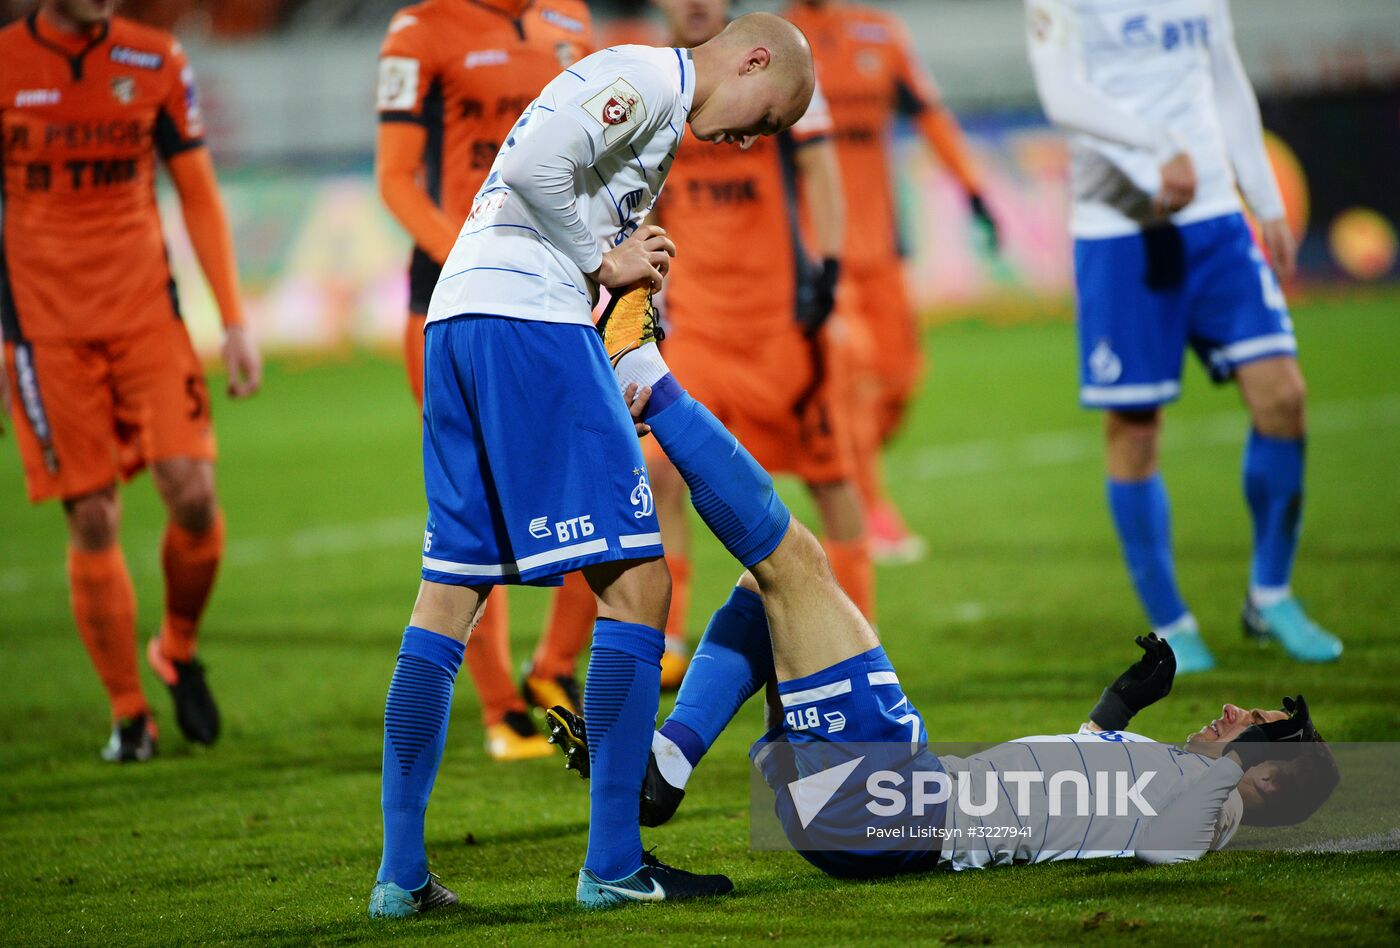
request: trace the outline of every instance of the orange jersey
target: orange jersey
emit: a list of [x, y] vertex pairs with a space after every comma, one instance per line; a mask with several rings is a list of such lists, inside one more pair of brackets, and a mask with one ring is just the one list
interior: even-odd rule
[[664, 312], [675, 335], [700, 335], [722, 341], [785, 330], [794, 324], [800, 284], [813, 269], [799, 239], [796, 172], [792, 151], [830, 136], [832, 122], [819, 93], [803, 119], [785, 134], [758, 138], [747, 151], [735, 145], [716, 145], [688, 136], [681, 142], [657, 210], [659, 221], [679, 248], [667, 278]]
[[95, 340], [136, 332], [173, 315], [173, 290], [155, 194], [155, 161], [203, 145], [200, 111], [192, 75], [177, 41], [169, 34], [117, 17], [88, 37], [61, 33], [35, 13], [0, 32], [0, 149], [3, 153], [3, 240], [0, 244], [0, 322], [6, 340]]
[[414, 122], [429, 131], [424, 162], [425, 188], [457, 226], [466, 219], [474, 198], [512, 127], [525, 109], [562, 70], [591, 51], [593, 42], [590, 14], [581, 0], [428, 0], [401, 10], [392, 20], [380, 52], [378, 108], [380, 122]]
[[936, 89], [918, 61], [902, 24], [889, 14], [863, 6], [835, 1], [820, 9], [798, 4], [789, 8], [784, 15], [805, 32], [812, 47], [819, 78], [830, 106], [847, 204], [847, 235], [842, 262], [855, 267], [871, 265], [897, 255], [899, 242], [892, 167], [891, 136], [895, 117], [901, 113], [916, 115], [938, 104]]

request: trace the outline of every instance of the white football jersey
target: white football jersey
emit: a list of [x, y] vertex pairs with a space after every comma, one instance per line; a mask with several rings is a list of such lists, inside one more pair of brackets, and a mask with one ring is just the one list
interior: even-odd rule
[[[970, 800], [985, 804], [990, 786], [997, 806], [985, 816], [971, 816], [950, 801], [945, 820], [944, 860], [957, 870], [1082, 858], [1133, 857], [1155, 863], [1188, 860], [1224, 846], [1237, 830], [1244, 808], [1236, 787], [1243, 773], [1230, 759], [1215, 760], [1129, 732], [1093, 732], [1086, 725], [1076, 734], [1021, 738], [966, 758], [939, 755], [939, 760], [953, 781], [955, 800], [960, 782], [969, 781]], [[1017, 772], [1052, 774], [1062, 771], [1082, 773], [1089, 788], [1090, 814], [1080, 816], [1060, 792], [1055, 803], [1045, 782], [1018, 782]], [[1125, 770], [1131, 781], [1150, 774], [1139, 794], [1157, 816], [1145, 816], [1134, 806], [1118, 806], [1124, 795], [1116, 783]]]
[[[531, 320], [589, 325], [599, 289], [585, 274], [598, 267], [602, 252], [624, 241], [642, 223], [662, 189], [685, 128], [695, 89], [695, 69], [688, 50], [622, 45], [600, 51], [574, 64], [549, 83], [523, 114], [502, 147], [441, 272], [428, 311], [429, 322], [466, 314], [486, 314]], [[541, 212], [525, 202], [503, 178], [502, 169], [515, 149], [555, 147], [574, 165], [572, 197], [587, 242], [591, 233], [592, 247], [577, 247], [577, 238], [561, 248], [557, 220], [541, 221]], [[543, 129], [555, 141], [533, 140]]]
[[[1031, 58], [1048, 114], [1053, 84], [1066, 78], [1049, 73], [1073, 71], [1074, 92], [1068, 85], [1057, 87], [1065, 94], [1095, 101], [1083, 103], [1087, 111], [1113, 112], [1097, 135], [1071, 123], [1072, 232], [1079, 237], [1106, 237], [1133, 233], [1150, 219], [1150, 199], [1161, 189], [1160, 166], [1172, 151], [1188, 151], [1199, 181], [1195, 199], [1172, 218], [1178, 225], [1240, 211], [1229, 138], [1241, 131], [1224, 129], [1223, 123], [1247, 124], [1247, 117], [1221, 116], [1216, 83], [1229, 84], [1228, 108], [1236, 109], [1236, 85], [1243, 81], [1249, 102], [1238, 105], [1243, 110], [1253, 109], [1254, 142], [1236, 150], [1237, 160], [1245, 151], [1263, 153], [1252, 92], [1237, 65], [1232, 25], [1226, 0], [1026, 0]], [[1266, 217], [1279, 213], [1271, 179], [1249, 198]], [[1146, 130], [1154, 147], [1124, 144], [1140, 136], [1138, 129]], [[1133, 134], [1118, 134], [1125, 125], [1133, 125]]]

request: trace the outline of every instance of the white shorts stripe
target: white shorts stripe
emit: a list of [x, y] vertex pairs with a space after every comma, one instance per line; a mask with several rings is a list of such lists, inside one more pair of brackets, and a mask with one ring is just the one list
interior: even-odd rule
[[620, 546], [624, 549], [630, 549], [662, 544], [662, 536], [660, 532], [644, 534], [630, 535], [623, 535], [618, 538]]
[[898, 685], [899, 681], [895, 672], [891, 671], [885, 671], [881, 672], [872, 672], [867, 674], [868, 682], [870, 686], [887, 685]]
[[516, 576], [524, 571], [576, 557], [606, 551], [609, 543], [606, 539], [596, 539], [521, 558], [515, 564], [463, 564], [424, 556], [422, 560], [423, 568], [440, 572], [464, 576], [497, 577]]
[[1293, 354], [1297, 352], [1297, 344], [1294, 336], [1287, 333], [1277, 333], [1240, 341], [1217, 349], [1214, 354], [1229, 363], [1236, 363], [1266, 355], [1283, 354]]
[[851, 692], [852, 686], [850, 678], [829, 684], [805, 690], [781, 695], [781, 702], [784, 708], [811, 703]]
[[1161, 402], [1176, 398], [1180, 393], [1180, 383], [1176, 381], [1165, 381], [1157, 383], [1136, 385], [1110, 386], [1081, 386], [1080, 397], [1084, 405], [1094, 406], [1134, 405]]
[[513, 564], [482, 565], [472, 564], [462, 564], [425, 556], [421, 559], [423, 568], [440, 572], [466, 576], [499, 577], [510, 575], [516, 575], [518, 572]]
[[522, 572], [541, 566], [551, 564], [575, 557], [604, 551], [608, 550], [608, 543], [606, 539], [596, 539], [521, 558], [517, 562], [517, 569]]

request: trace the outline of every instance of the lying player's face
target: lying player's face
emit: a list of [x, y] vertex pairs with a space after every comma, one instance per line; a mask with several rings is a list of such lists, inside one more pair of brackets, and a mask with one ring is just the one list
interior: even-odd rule
[[692, 47], [700, 45], [717, 35], [723, 30], [729, 18], [730, 0], [656, 0], [657, 5], [663, 12], [672, 36], [683, 46]]
[[106, 21], [112, 17], [119, 0], [56, 0], [54, 6], [66, 18], [81, 27], [90, 27]]
[[714, 143], [735, 143], [746, 149], [760, 136], [776, 134], [790, 127], [801, 117], [801, 112], [795, 115], [790, 87], [767, 71], [753, 70], [729, 77], [715, 90], [702, 108], [691, 116], [690, 124], [691, 132], [700, 139]]
[[1188, 744], [1218, 744], [1222, 746], [1237, 738], [1248, 726], [1281, 720], [1287, 717], [1286, 712], [1279, 710], [1253, 709], [1248, 711], [1227, 702], [1222, 708], [1220, 716], [1188, 737]]

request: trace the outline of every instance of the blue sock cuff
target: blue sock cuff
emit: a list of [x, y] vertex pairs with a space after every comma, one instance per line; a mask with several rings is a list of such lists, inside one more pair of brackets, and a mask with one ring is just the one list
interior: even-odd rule
[[430, 663], [446, 671], [455, 677], [462, 663], [465, 651], [465, 644], [443, 635], [410, 625], [405, 630], [399, 656], [411, 656]]
[[592, 645], [594, 649], [607, 649], [627, 654], [640, 661], [659, 667], [664, 650], [664, 634], [661, 630], [641, 624], [624, 622], [600, 617], [595, 623]]
[[1109, 491], [1134, 492], [1153, 488], [1162, 481], [1162, 474], [1159, 470], [1146, 479], [1140, 480], [1122, 480], [1111, 477], [1106, 478]]
[[649, 420], [651, 416], [664, 410], [677, 401], [686, 393], [672, 374], [668, 373], [651, 386], [652, 392], [643, 414], [643, 421]]
[[725, 605], [740, 609], [748, 616], [753, 616], [764, 611], [764, 604], [762, 596], [758, 593], [741, 586], [734, 586]]
[[668, 718], [659, 729], [659, 733], [674, 743], [681, 751], [683, 755], [693, 768], [704, 756], [707, 749], [707, 745], [703, 738], [688, 726], [672, 718]]

